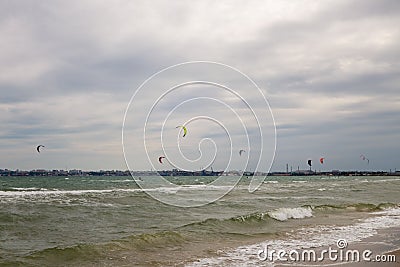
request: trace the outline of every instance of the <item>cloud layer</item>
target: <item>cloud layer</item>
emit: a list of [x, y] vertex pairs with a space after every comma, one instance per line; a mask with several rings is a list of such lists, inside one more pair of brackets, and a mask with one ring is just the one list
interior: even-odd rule
[[[164, 68], [177, 63], [194, 60], [207, 60], [220, 62], [236, 67], [248, 75], [259, 85], [270, 104], [275, 118], [277, 130], [277, 152], [272, 170], [284, 170], [287, 163], [294, 168], [306, 169], [306, 159], [325, 157], [325, 164], [315, 167], [322, 170], [341, 169], [368, 169], [379, 170], [400, 169], [400, 119], [400, 29], [400, 3], [396, 1], [360, 1], [226, 1], [177, 2], [153, 1], [71, 1], [7, 1], [0, 4], [0, 119], [2, 126], [0, 130], [1, 168], [47, 168], [126, 169], [121, 144], [122, 119], [129, 101], [137, 87], [151, 75]], [[34, 150], [38, 143], [46, 144], [46, 151], [38, 157]], [[144, 156], [135, 162], [138, 169], [147, 168], [147, 160]], [[359, 158], [360, 153], [370, 158], [369, 166]], [[164, 108], [169, 109], [175, 101], [164, 102]], [[257, 95], [249, 91], [245, 98], [253, 99]], [[143, 126], [138, 124], [137, 133], [142, 134]], [[218, 77], [232, 82], [231, 77]], [[199, 96], [194, 91], [189, 97]], [[216, 163], [214, 169], [223, 168]]]

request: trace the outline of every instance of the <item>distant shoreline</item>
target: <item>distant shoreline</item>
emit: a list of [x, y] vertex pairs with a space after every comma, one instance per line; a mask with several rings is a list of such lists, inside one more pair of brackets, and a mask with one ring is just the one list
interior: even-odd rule
[[[43, 169], [29, 170], [18, 170], [0, 169], [0, 176], [14, 176], [18, 177], [31, 176], [93, 176], [152, 176], [156, 175], [169, 176], [202, 176], [200, 175], [206, 171], [186, 172], [173, 170], [151, 171], [134, 171], [130, 172], [129, 170], [105, 170], [89, 171], [73, 169], [71, 170], [47, 170]], [[247, 176], [400, 176], [400, 171], [391, 172], [385, 171], [345, 171], [337, 170], [318, 172], [320, 171], [300, 170], [292, 172], [273, 172], [267, 173], [259, 172], [255, 173], [253, 172], [231, 171], [224, 172], [220, 171], [215, 173], [219, 175], [212, 175], [214, 176], [242, 176], [240, 175]]]

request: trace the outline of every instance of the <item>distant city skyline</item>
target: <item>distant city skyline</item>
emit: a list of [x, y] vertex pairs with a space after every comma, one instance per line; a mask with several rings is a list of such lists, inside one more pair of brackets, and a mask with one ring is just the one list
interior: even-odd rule
[[142, 170], [138, 171], [120, 170], [81, 170], [77, 169], [65, 170], [47, 170], [43, 169], [29, 170], [18, 170], [0, 169], [0, 176], [10, 177], [43, 176], [121, 176], [128, 176], [134, 179], [138, 179], [142, 176], [162, 176], [165, 178], [183, 176], [189, 177], [204, 176], [212, 176], [216, 177], [221, 176], [240, 176], [244, 177], [259, 176], [400, 176], [400, 170], [378, 171], [362, 171], [336, 170], [326, 171], [306, 170], [280, 171], [266, 173], [262, 172], [252, 172], [237, 170], [230, 170], [225, 172], [219, 171], [207, 171], [205, 170], [201, 171], [187, 172], [174, 169], [173, 170], [151, 171]]
[[[59, 2], [45, 0], [40, 2], [22, 1], [5, 1], [0, 4], [0, 35], [4, 41], [0, 49], [0, 169], [39, 169], [126, 170], [121, 137], [123, 119], [130, 99], [140, 85], [152, 75], [167, 67], [184, 62], [200, 60], [218, 62], [234, 67], [246, 74], [258, 85], [270, 106], [276, 126], [276, 153], [270, 172], [286, 170], [287, 164], [294, 169], [308, 169], [307, 160], [313, 159], [313, 169], [324, 171], [337, 170], [385, 171], [400, 169], [400, 29], [400, 2], [388, 0], [314, 1], [216, 2], [146, 1], [95, 2], [91, 1]], [[216, 146], [219, 153], [211, 166], [216, 170], [241, 168], [246, 156], [250, 156], [248, 170], [254, 170], [258, 159], [254, 154], [261, 145], [254, 122], [239, 103], [228, 93], [211, 89], [204, 85], [187, 87], [162, 100], [151, 118], [153, 122], [146, 131], [149, 158], [143, 152], [132, 160], [133, 170], [151, 169], [149, 161], [155, 161], [155, 169], [173, 169], [172, 165], [157, 163], [158, 157], [171, 150], [171, 161], [177, 156], [175, 143], [159, 144], [160, 127], [169, 113], [183, 103], [183, 112], [165, 124], [164, 134], [183, 145], [180, 151], [186, 156], [176, 162], [183, 165], [185, 159], [199, 169], [209, 164], [211, 160], [195, 162], [201, 156], [212, 158]], [[186, 139], [177, 139], [179, 129], [174, 128], [206, 111], [225, 125], [236, 146], [231, 148], [224, 130], [215, 122], [193, 121]], [[236, 77], [221, 75], [214, 80], [227, 83], [251, 103], [257, 113], [265, 110], [258, 103], [260, 95], [256, 90], [244, 89]], [[135, 105], [141, 116], [146, 116], [152, 103], [169, 84], [163, 79], [157, 86], [147, 89]], [[132, 145], [142, 146], [144, 125], [137, 123], [131, 116], [127, 121]], [[272, 128], [269, 124], [263, 138], [269, 153], [273, 150]], [[248, 126], [245, 136], [232, 115], [225, 104], [229, 104], [239, 115], [240, 122]], [[257, 170], [268, 173], [270, 163], [263, 158]], [[203, 93], [208, 90], [218, 101], [205, 102]], [[246, 136], [257, 139], [250, 152], [245, 141]], [[186, 78], [193, 79], [196, 73], [188, 71]], [[39, 145], [44, 145], [39, 154], [35, 148]], [[318, 161], [320, 157], [326, 158], [322, 165]], [[240, 148], [248, 152], [239, 155]], [[184, 102], [196, 98], [198, 102]]]

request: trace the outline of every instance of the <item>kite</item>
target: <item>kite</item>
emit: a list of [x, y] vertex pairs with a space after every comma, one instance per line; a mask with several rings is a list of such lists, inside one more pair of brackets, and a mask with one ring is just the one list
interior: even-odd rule
[[320, 163], [323, 164], [324, 162], [324, 158], [322, 156], [320, 159]]
[[242, 149], [240, 150], [239, 151], [239, 155], [241, 156], [243, 152], [244, 152], [246, 151]]
[[309, 158], [308, 162], [307, 162], [310, 167], [312, 166], [312, 160], [310, 159]]
[[187, 133], [187, 128], [184, 126], [176, 126], [176, 128], [182, 128], [184, 132], [183, 136], [181, 137], [185, 137]]
[[160, 156], [159, 159], [158, 159], [161, 164], [163, 163], [162, 160], [162, 159], [166, 157], [163, 156]]
[[361, 154], [360, 157], [362, 160], [367, 160], [367, 164], [369, 164], [369, 159], [365, 157], [365, 156]]
[[42, 147], [46, 147], [43, 145], [38, 145], [36, 149], [39, 154], [40, 152], [40, 148]]

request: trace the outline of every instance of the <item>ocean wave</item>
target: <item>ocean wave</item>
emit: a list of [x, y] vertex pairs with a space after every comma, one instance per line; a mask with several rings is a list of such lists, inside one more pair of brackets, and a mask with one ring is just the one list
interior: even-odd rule
[[349, 211], [366, 212], [367, 212], [381, 211], [400, 207], [399, 206], [399, 204], [393, 203], [382, 203], [378, 204], [364, 203], [348, 203], [350, 204], [334, 205], [330, 205], [330, 204], [314, 206], [311, 208], [314, 210], [322, 211], [343, 210]]
[[215, 229], [215, 227], [223, 229], [226, 229], [235, 225], [263, 224], [266, 223], [282, 222], [291, 219], [301, 219], [313, 216], [311, 207], [299, 207], [297, 208], [280, 208], [272, 211], [251, 213], [252, 214], [239, 215], [234, 217], [222, 219], [213, 218], [209, 218], [200, 222], [195, 222], [185, 225], [179, 228], [188, 228], [205, 227], [211, 229]]
[[[103, 190], [93, 190], [95, 189], [89, 190], [62, 190], [54, 189], [50, 190], [46, 189], [48, 190], [18, 190], [4, 191], [0, 191], [0, 197], [5, 196], [17, 196], [15, 197], [22, 196], [44, 195], [60, 195], [65, 194], [74, 195], [78, 195], [90, 193], [109, 193], [114, 191], [116, 191], [111, 189]], [[128, 189], [119, 189], [123, 191]]]
[[276, 184], [280, 182], [276, 180], [267, 180], [262, 183], [270, 184], [268, 183], [272, 184]]
[[300, 207], [296, 208], [280, 208], [273, 211], [268, 212], [268, 215], [272, 218], [279, 221], [286, 221], [289, 219], [301, 219], [313, 216], [311, 207]]
[[[335, 238], [345, 237], [349, 241], [359, 240], [380, 229], [395, 226], [400, 226], [400, 208], [398, 204], [390, 203], [373, 204], [363, 203], [355, 203], [343, 205], [325, 205], [315, 206], [285, 207], [267, 211], [241, 215], [223, 219], [210, 218], [202, 221], [193, 223], [167, 231], [137, 234], [102, 243], [92, 244], [83, 244], [67, 247], [54, 247], [35, 252], [24, 258], [25, 263], [33, 263], [37, 266], [44, 262], [46, 266], [71, 265], [78, 265], [85, 262], [94, 266], [97, 260], [101, 261], [108, 257], [112, 257], [116, 254], [121, 255], [133, 255], [151, 251], [157, 252], [161, 249], [181, 248], [196, 241], [198, 235], [209, 235], [204, 229], [208, 230], [213, 234], [221, 234], [242, 233], [234, 229], [246, 229], [245, 233], [249, 233], [248, 229], [262, 229], [262, 233], [271, 227], [267, 224], [272, 223], [281, 225], [286, 229], [285, 222], [291, 220], [300, 220], [314, 216], [318, 216], [317, 212], [345, 211], [370, 211], [374, 216], [347, 226], [340, 226], [336, 227], [319, 225], [298, 229], [292, 227], [293, 231], [288, 232], [285, 238], [280, 235], [275, 235], [267, 242], [273, 242], [277, 249], [282, 248], [286, 249], [313, 246], [321, 246], [330, 242]], [[218, 257], [200, 259], [197, 263], [190, 263], [189, 266], [242, 266], [248, 261], [249, 267], [252, 260], [259, 262], [255, 253], [263, 246], [260, 243], [220, 252]], [[265, 235], [259, 235], [265, 239]]]
[[30, 187], [25, 187], [27, 188], [21, 187], [12, 187], [3, 191], [47, 191], [50, 190], [46, 188]]
[[173, 194], [181, 190], [189, 190], [187, 191], [196, 190], [225, 190], [231, 186], [202, 185], [181, 185], [179, 186], [166, 187], [142, 188], [124, 188], [102, 189], [84, 189], [70, 190], [50, 189], [33, 187], [27, 188], [12, 188], [0, 191], [0, 196], [15, 196], [38, 195], [57, 195], [64, 194], [75, 195], [79, 195], [91, 193], [98, 194], [106, 193], [127, 192], [150, 192], [154, 191], [164, 193], [171, 193]]
[[124, 189], [116, 190], [112, 189], [100, 190], [65, 190], [50, 189], [46, 190], [22, 191], [0, 191], [0, 203], [47, 203], [66, 206], [114, 206], [119, 204], [113, 203], [107, 203], [102, 199], [107, 198], [114, 198], [123, 197], [127, 195], [137, 195], [138, 189]]
[[371, 183], [376, 183], [387, 182], [400, 181], [400, 178], [390, 178], [388, 179], [384, 179], [370, 180]]
[[12, 197], [35, 196], [70, 195], [74, 195], [97, 194], [102, 194], [123, 192], [124, 193], [133, 193], [151, 191], [156, 191], [164, 193], [175, 193], [179, 189], [175, 188], [161, 187], [160, 188], [148, 189], [133, 188], [127, 189], [98, 189], [76, 190], [69, 190], [47, 189], [36, 189], [32, 188], [31, 190], [22, 190], [22, 188], [19, 190], [12, 190], [0, 191], [0, 197]]
[[117, 254], [123, 254], [129, 252], [129, 254], [142, 251], [153, 251], [156, 253], [161, 249], [173, 246], [182, 246], [186, 241], [186, 237], [175, 231], [162, 231], [162, 232], [138, 234], [102, 243], [90, 244], [82, 244], [66, 247], [53, 247], [32, 253], [24, 258], [24, 261], [30, 263], [39, 263], [43, 266], [75, 266], [88, 264], [93, 267], [97, 261], [104, 263], [104, 259], [109, 259], [113, 257]]
[[[268, 246], [275, 251], [283, 250], [288, 251], [303, 249], [318, 248], [326, 246], [335, 246], [338, 239], [344, 239], [349, 243], [359, 242], [375, 235], [382, 229], [387, 229], [400, 226], [400, 207], [396, 208], [389, 208], [382, 211], [371, 213], [374, 216], [362, 219], [353, 224], [334, 227], [335, 226], [319, 225], [301, 228], [287, 234], [286, 238], [282, 239], [274, 239], [251, 245], [240, 246], [233, 249], [223, 250], [219, 251], [218, 256], [199, 259], [197, 261], [185, 264], [187, 267], [208, 266], [258, 266], [261, 264], [270, 264], [266, 266], [274, 266], [274, 261], [265, 262], [261, 262], [256, 253]], [[392, 244], [393, 248], [396, 246]]]
[[[124, 197], [130, 197], [143, 196], [147, 193], [151, 194], [153, 192], [160, 194], [173, 195], [178, 193], [180, 191], [187, 192], [203, 190], [205, 191], [226, 190], [226, 186], [208, 186], [208, 187], [200, 185], [186, 185], [184, 186], [165, 187], [145, 188], [146, 189], [138, 188], [122, 188], [100, 189], [89, 189], [63, 190], [51, 188], [49, 189], [32, 187], [30, 188], [12, 188], [0, 191], [0, 203], [17, 203], [30, 202], [34, 201], [38, 203], [54, 203], [70, 205], [71, 201], [68, 200], [74, 200], [72, 205], [86, 205], [90, 202], [96, 202], [101, 198], [110, 198], [114, 199]], [[88, 199], [88, 202], [81, 203], [83, 199]], [[92, 203], [88, 205], [97, 205], [96, 203]], [[104, 202], [98, 205], [104, 206]]]
[[208, 229], [224, 229], [238, 225], [274, 223], [280, 223], [294, 219], [303, 219], [313, 217], [315, 212], [319, 212], [328, 213], [334, 211], [341, 211], [372, 212], [385, 211], [399, 208], [399, 204], [391, 203], [372, 204], [366, 203], [354, 203], [356, 204], [336, 205], [326, 205], [310, 206], [310, 205], [299, 207], [284, 207], [269, 211], [240, 215], [234, 217], [222, 219], [213, 218], [209, 218], [205, 220], [184, 225], [180, 228], [191, 228], [204, 227]]
[[274, 196], [258, 197], [257, 199], [277, 200], [296, 199], [296, 200], [300, 199], [303, 200], [322, 199], [329, 199], [333, 200], [333, 199], [337, 200], [338, 198], [339, 197], [330, 196], [326, 196], [310, 195], [306, 195], [304, 196]]
[[142, 249], [151, 247], [152, 248], [159, 247], [163, 247], [172, 245], [176, 245], [184, 243], [187, 239], [183, 234], [176, 231], [161, 231], [163, 232], [150, 233], [146, 233], [137, 235], [133, 235], [113, 242], [125, 245], [125, 249], [128, 246]]
[[133, 179], [97, 179], [95, 180], [90, 180], [88, 181], [96, 183], [99, 182], [108, 182], [113, 183], [130, 182], [135, 182], [135, 180]]

